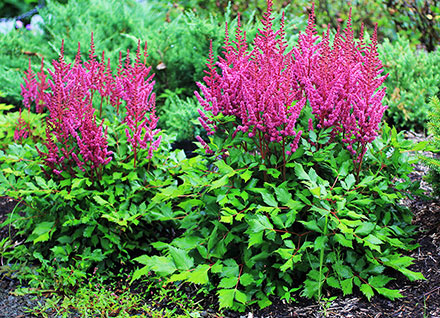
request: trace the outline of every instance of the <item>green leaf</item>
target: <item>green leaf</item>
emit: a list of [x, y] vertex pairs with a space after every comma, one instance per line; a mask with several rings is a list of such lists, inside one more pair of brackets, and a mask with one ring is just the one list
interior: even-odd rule
[[173, 260], [167, 257], [159, 256], [154, 256], [148, 259], [147, 265], [150, 269], [151, 270], [161, 275], [166, 276], [171, 274], [177, 270], [177, 269]]
[[354, 185], [356, 181], [354, 176], [353, 174], [349, 174], [345, 179], [346, 189], [347, 190], [351, 189], [353, 185]]
[[320, 250], [326, 247], [325, 246], [325, 245], [328, 241], [328, 237], [326, 236], [320, 236], [316, 238], [314, 244], [314, 251]]
[[298, 163], [295, 163], [295, 168], [294, 168], [296, 176], [301, 179], [304, 180], [310, 180], [310, 178], [308, 174], [305, 171], [302, 165]]
[[369, 301], [371, 300], [372, 296], [374, 296], [374, 292], [372, 288], [367, 284], [362, 284], [360, 287], [360, 291], [366, 296]]
[[339, 282], [335, 277], [331, 276], [326, 279], [327, 284], [331, 287], [341, 289], [340, 283]]
[[94, 196], [93, 197], [93, 198], [99, 205], [104, 206], [109, 205], [109, 203], [105, 200], [100, 197], [101, 196], [96, 195]]
[[246, 304], [247, 300], [247, 295], [243, 292], [239, 290], [236, 290], [235, 295], [235, 299], [239, 302], [243, 304]]
[[375, 224], [370, 222], [365, 222], [360, 225], [360, 226], [356, 228], [355, 233], [362, 236], [365, 236], [369, 234], [374, 230], [375, 226]]
[[201, 265], [199, 265], [195, 270], [188, 273], [188, 278], [186, 279], [190, 282], [197, 284], [206, 284], [209, 282], [208, 273], [210, 266], [205, 264]]
[[143, 276], [147, 276], [150, 270], [149, 266], [145, 266], [141, 268], [134, 271], [133, 276], [131, 281], [133, 282], [133, 281], [138, 279]]
[[219, 160], [214, 163], [218, 168], [218, 171], [223, 175], [228, 175], [229, 177], [236, 173], [235, 172], [233, 168], [226, 164], [224, 160]]
[[314, 231], [320, 233], [322, 233], [322, 231], [318, 226], [316, 221], [314, 220], [310, 220], [312, 221], [298, 221], [301, 223], [309, 230]]
[[281, 266], [280, 265], [280, 269], [283, 273], [284, 272], [289, 269], [292, 269], [293, 267], [293, 260], [294, 259], [290, 258]]
[[238, 277], [226, 277], [222, 278], [218, 286], [218, 288], [232, 288], [236, 286], [238, 282]]
[[194, 263], [193, 259], [189, 256], [188, 255], [186, 251], [172, 246], [170, 246], [169, 249], [170, 254], [176, 266], [179, 270], [188, 270], [193, 267]]
[[49, 235], [55, 223], [56, 222], [40, 222], [33, 231], [31, 235], [33, 236], [37, 236], [33, 241], [34, 244], [38, 242], [43, 242], [48, 240], [49, 239]]
[[404, 296], [402, 295], [401, 295], [399, 291], [386, 288], [375, 288], [376, 291], [380, 294], [392, 300], [394, 300], [397, 298], [401, 298]]
[[223, 176], [223, 177], [213, 182], [209, 190], [210, 191], [224, 186], [228, 184], [229, 182], [229, 177], [226, 175]]
[[260, 231], [262, 232], [252, 233], [249, 234], [248, 247], [249, 248], [254, 245], [259, 245], [263, 243], [263, 234], [264, 232]]
[[353, 282], [353, 278], [350, 278], [340, 281], [341, 286], [344, 296], [347, 295], [352, 294]]
[[319, 282], [314, 280], [308, 279], [304, 281], [304, 284], [303, 295], [308, 298], [311, 298], [318, 294], [319, 286]]
[[383, 241], [382, 241], [375, 236], [371, 234], [368, 235], [368, 236], [364, 238], [364, 245], [370, 248], [379, 252], [380, 252], [380, 246], [377, 245], [382, 244], [383, 244]]
[[240, 278], [240, 284], [244, 286], [249, 286], [251, 284], [255, 282], [254, 278], [248, 273], [244, 273]]
[[272, 230], [273, 226], [265, 215], [264, 215], [259, 214], [254, 216], [249, 222], [249, 230], [253, 233], [261, 232], [265, 230]]
[[426, 279], [423, 275], [422, 273], [412, 271], [406, 268], [398, 268], [399, 271], [403, 274], [411, 281], [421, 280], [425, 280]]
[[393, 278], [391, 278], [385, 275], [378, 275], [376, 276], [370, 276], [368, 280], [369, 285], [370, 285], [375, 288], [380, 288], [385, 286], [389, 281], [393, 280]]
[[252, 176], [252, 171], [248, 169], [247, 169], [242, 173], [241, 172], [240, 176], [245, 182], [249, 182], [248, 181]]
[[261, 194], [262, 197], [264, 202], [271, 207], [278, 207], [278, 203], [275, 199], [273, 195], [265, 191], [261, 192]]
[[219, 289], [217, 293], [219, 297], [219, 305], [220, 309], [223, 308], [230, 308], [233, 306], [233, 302], [235, 294], [235, 289]]
[[277, 187], [274, 189], [277, 197], [278, 201], [285, 205], [287, 205], [292, 199], [292, 194], [286, 189], [281, 187]]
[[84, 231], [83, 236], [87, 238], [91, 237], [91, 235], [96, 227], [96, 225], [89, 225], [89, 227], [88, 225]]

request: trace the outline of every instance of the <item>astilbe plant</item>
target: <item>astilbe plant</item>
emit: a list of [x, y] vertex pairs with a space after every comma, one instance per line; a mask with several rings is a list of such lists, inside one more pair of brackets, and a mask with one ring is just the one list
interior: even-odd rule
[[341, 31], [339, 28], [331, 45], [328, 26], [319, 43], [314, 20], [314, 10], [312, 9], [305, 35], [300, 33], [298, 47], [294, 47], [294, 55], [299, 71], [298, 78], [310, 103], [315, 119], [315, 123], [318, 128], [332, 128], [332, 137], [340, 136], [341, 140], [352, 154], [354, 160], [357, 164], [357, 176], [359, 173], [363, 158], [368, 146], [378, 134], [380, 122], [387, 107], [382, 102], [386, 88], [380, 88], [388, 75], [382, 76], [383, 67], [377, 51], [377, 25], [369, 45], [364, 43], [363, 32], [363, 26], [358, 42], [355, 41], [351, 23], [351, 9], [346, 27]]
[[[247, 134], [254, 140], [256, 148], [264, 163], [273, 154], [280, 154], [274, 147], [279, 144], [282, 146], [281, 156], [285, 173], [286, 156], [294, 152], [297, 147], [302, 131], [295, 131], [295, 124], [306, 101], [296, 83], [295, 65], [292, 56], [292, 51], [287, 52], [284, 28], [284, 15], [281, 21], [281, 28], [277, 31], [273, 31], [272, 2], [268, 0], [268, 10], [264, 15], [262, 21], [264, 28], [260, 29], [254, 41], [254, 48], [250, 49], [246, 42], [246, 34], [242, 31], [239, 18], [235, 37], [235, 41], [231, 41], [228, 32], [228, 28], [226, 24], [226, 37], [224, 47], [224, 55], [216, 64], [211, 47], [207, 65], [208, 70], [204, 80], [206, 84], [197, 83], [203, 94], [202, 98], [198, 92], [194, 92], [204, 109], [199, 120], [208, 132], [208, 135], [213, 134], [219, 127], [206, 114], [208, 113], [214, 117], [221, 113], [225, 116], [233, 116], [237, 119], [233, 137], [240, 131]], [[217, 71], [217, 66], [222, 71], [220, 76]]]
[[[262, 21], [263, 27], [255, 38], [253, 49], [248, 48], [245, 35], [238, 24], [235, 41], [230, 42], [227, 26], [224, 50], [224, 56], [216, 63], [211, 49], [207, 64], [208, 70], [204, 80], [207, 85], [198, 84], [203, 94], [195, 93], [204, 110], [199, 119], [210, 135], [217, 131], [217, 123], [212, 119], [219, 114], [236, 116], [237, 122], [234, 136], [239, 130], [246, 133], [253, 138], [263, 161], [270, 156], [271, 152], [279, 155], [283, 160], [283, 176], [285, 176], [286, 157], [296, 150], [302, 131], [296, 131], [295, 126], [300, 113], [308, 100], [315, 118], [308, 122], [310, 131], [314, 126], [325, 129], [331, 127], [332, 143], [337, 137], [351, 153], [357, 166], [357, 177], [360, 172], [362, 161], [368, 146], [378, 134], [380, 122], [387, 107], [383, 105], [382, 100], [385, 94], [385, 88], [380, 88], [387, 75], [382, 76], [383, 68], [377, 52], [377, 27], [374, 32], [370, 44], [365, 44], [362, 29], [359, 41], [355, 41], [351, 23], [351, 12], [346, 26], [342, 31], [338, 31], [332, 44], [329, 29], [321, 37], [317, 35], [314, 10], [313, 6], [305, 33], [300, 34], [298, 44], [291, 51], [287, 51], [284, 29], [284, 15], [279, 30], [274, 32], [271, 15], [272, 1], [268, 1], [268, 10], [264, 15]], [[280, 146], [281, 151], [277, 151], [271, 144]], [[217, 66], [221, 71], [221, 76], [217, 71]]]
[[[25, 85], [21, 86], [25, 105], [30, 110], [30, 104], [33, 100], [37, 106], [37, 112], [47, 107], [49, 114], [47, 118], [46, 139], [43, 143], [47, 150], [37, 150], [47, 166], [44, 170], [47, 175], [54, 174], [60, 176], [64, 170], [73, 176], [77, 175], [76, 167], [92, 179], [101, 177], [103, 167], [112, 160], [112, 152], [108, 150], [107, 129], [104, 125], [102, 120], [98, 119], [93, 103], [95, 94], [100, 96], [99, 117], [101, 117], [104, 100], [109, 100], [119, 114], [121, 104], [125, 111], [123, 122], [128, 126], [126, 130], [127, 140], [132, 147], [134, 155], [134, 166], [136, 166], [138, 148], [148, 149], [147, 158], [151, 158], [153, 152], [160, 145], [160, 137], [155, 140], [154, 136], [160, 131], [156, 129], [157, 119], [155, 112], [155, 96], [152, 91], [154, 84], [149, 68], [140, 62], [140, 41], [138, 47], [135, 64], [130, 63], [129, 51], [124, 65], [121, 58], [117, 74], [113, 76], [109, 59], [106, 64], [104, 51], [100, 62], [96, 56], [92, 33], [91, 44], [87, 62], [82, 63], [80, 45], [73, 65], [66, 63], [62, 44], [59, 60], [52, 62], [53, 70], [48, 70], [51, 79], [47, 82], [43, 67], [38, 74], [38, 82], [30, 67], [26, 74]], [[147, 54], [145, 45], [145, 59]]]

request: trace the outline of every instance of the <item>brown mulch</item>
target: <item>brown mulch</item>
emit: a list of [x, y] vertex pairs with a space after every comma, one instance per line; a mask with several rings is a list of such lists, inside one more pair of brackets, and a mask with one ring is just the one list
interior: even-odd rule
[[[410, 269], [414, 271], [420, 271], [427, 280], [412, 282], [402, 276], [396, 276], [396, 280], [390, 283], [390, 287], [401, 291], [405, 298], [391, 301], [380, 296], [374, 296], [370, 302], [360, 294], [356, 294], [349, 296], [339, 296], [334, 300], [325, 304], [318, 304], [314, 301], [298, 298], [296, 303], [288, 304], [282, 301], [276, 302], [268, 308], [244, 313], [230, 313], [226, 312], [224, 317], [251, 318], [262, 317], [266, 318], [297, 317], [311, 318], [316, 317], [349, 317], [360, 318], [409, 317], [414, 318], [423, 317], [440, 318], [440, 201], [432, 199], [427, 201], [417, 197], [413, 200], [404, 202], [414, 213], [413, 223], [418, 226], [419, 232], [415, 240], [420, 246], [408, 255], [416, 259]], [[432, 188], [422, 179], [428, 169], [418, 162], [410, 178], [414, 181], [421, 181], [421, 186], [426, 195], [430, 195]], [[15, 206], [14, 202], [6, 198], [0, 198], [0, 223], [6, 220], [7, 214]], [[9, 236], [9, 227], [2, 227], [0, 231], [0, 241], [4, 238]], [[209, 310], [200, 313], [202, 317], [220, 317]], [[412, 134], [408, 138], [415, 140], [423, 140], [423, 136]], [[5, 279], [0, 274], [0, 290], [5, 287]], [[7, 280], [8, 290], [12, 290], [11, 281]]]

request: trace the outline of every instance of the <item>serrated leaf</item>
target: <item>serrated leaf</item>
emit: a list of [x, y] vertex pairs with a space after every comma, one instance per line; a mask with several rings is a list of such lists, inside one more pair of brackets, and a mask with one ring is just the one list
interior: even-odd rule
[[91, 225], [87, 227], [86, 228], [84, 231], [83, 236], [87, 238], [91, 237], [91, 235], [96, 227], [96, 225]]
[[175, 274], [173, 274], [168, 280], [168, 282], [185, 281], [187, 280], [190, 273], [191, 272], [185, 271]]
[[292, 195], [287, 189], [278, 187], [276, 188], [275, 189], [275, 193], [277, 197], [278, 201], [285, 205], [292, 200]]
[[211, 271], [213, 273], [220, 273], [222, 271], [223, 267], [222, 263], [219, 261], [218, 261], [212, 266]]
[[370, 222], [363, 222], [361, 225], [356, 228], [355, 233], [362, 236], [365, 236], [369, 234], [374, 230], [375, 226], [375, 224]]
[[218, 171], [223, 175], [227, 175], [231, 176], [236, 173], [235, 172], [233, 168], [226, 164], [227, 163], [223, 160], [219, 160], [214, 163], [218, 168]]
[[147, 264], [151, 270], [161, 275], [165, 276], [169, 275], [173, 273], [177, 270], [176, 266], [173, 260], [167, 257], [159, 256], [152, 256], [152, 257], [148, 259]]
[[248, 181], [252, 176], [252, 171], [248, 169], [247, 169], [242, 173], [241, 172], [240, 176], [245, 182], [249, 182]]
[[372, 288], [367, 284], [362, 284], [360, 287], [360, 291], [366, 296], [369, 301], [370, 301], [373, 296], [374, 296], [374, 292]]
[[401, 295], [399, 291], [386, 288], [375, 288], [376, 291], [380, 294], [390, 299], [390, 300], [394, 300], [397, 298], [401, 298], [404, 296], [402, 295]]
[[223, 177], [213, 182], [209, 189], [209, 191], [222, 187], [228, 184], [229, 182], [229, 177], [226, 175], [223, 176]]
[[328, 237], [323, 235], [316, 238], [314, 244], [314, 251], [320, 250], [324, 248], [326, 243], [328, 242]]
[[262, 232], [252, 233], [249, 234], [248, 247], [249, 248], [254, 245], [258, 245], [262, 244], [263, 240], [263, 234], [264, 232], [260, 231]]
[[375, 249], [379, 251], [380, 251], [380, 249], [377, 245], [383, 244], [383, 241], [378, 238], [375, 236], [371, 234], [368, 235], [368, 236], [364, 238], [364, 243], [365, 245], [371, 247], [369, 248]]
[[312, 221], [298, 221], [301, 223], [309, 230], [314, 231], [320, 233], [322, 233], [322, 231], [318, 226], [316, 221], [314, 220], [310, 220]]
[[249, 286], [251, 284], [255, 282], [254, 278], [248, 273], [244, 273], [240, 278], [240, 284], [244, 286]]
[[237, 285], [238, 281], [238, 277], [226, 277], [222, 278], [218, 286], [218, 288], [233, 288]]
[[412, 271], [406, 268], [399, 268], [398, 270], [403, 274], [411, 281], [421, 280], [425, 280], [426, 279], [423, 275], [422, 273]]
[[55, 223], [56, 222], [40, 222], [33, 231], [31, 235], [35, 235], [37, 236], [33, 241], [33, 243], [48, 241], [50, 233]]
[[308, 174], [305, 171], [302, 165], [298, 163], [295, 163], [295, 168], [294, 168], [296, 176], [301, 179], [304, 180], [310, 180], [310, 178]]
[[219, 299], [219, 305], [220, 309], [223, 308], [230, 308], [233, 306], [233, 302], [235, 294], [235, 289], [221, 289], [217, 292]]
[[293, 261], [291, 257], [290, 259], [288, 259], [281, 267], [280, 265], [280, 269], [283, 273], [284, 272], [289, 269], [292, 269], [293, 267]]
[[178, 270], [188, 270], [193, 267], [194, 263], [193, 259], [189, 256], [185, 250], [170, 246], [169, 248], [169, 252]]
[[345, 189], [347, 190], [351, 189], [354, 184], [355, 184], [356, 180], [353, 174], [349, 174], [345, 179], [345, 183], [347, 188]]
[[340, 281], [342, 291], [343, 291], [344, 296], [347, 295], [352, 294], [353, 284], [353, 278], [350, 278]]
[[36, 176], [35, 179], [36, 182], [41, 188], [46, 189], [48, 188], [47, 185], [46, 181], [42, 178], [40, 176]]
[[246, 304], [247, 302], [247, 295], [243, 292], [239, 290], [236, 290], [235, 293], [235, 299], [239, 302], [243, 304]]
[[210, 266], [205, 264], [204, 265], [200, 265], [193, 271], [189, 272], [187, 280], [190, 282], [197, 284], [206, 284], [209, 282], [208, 273]]
[[256, 216], [249, 221], [249, 230], [254, 233], [261, 232], [265, 230], [272, 230], [273, 226], [265, 215], [257, 214]]
[[133, 283], [133, 281], [138, 279], [143, 276], [147, 276], [150, 270], [149, 266], [145, 266], [141, 268], [134, 271], [131, 282], [132, 281]]
[[339, 282], [335, 277], [331, 276], [326, 279], [327, 284], [331, 287], [341, 289], [340, 283]]
[[278, 203], [275, 199], [273, 195], [265, 191], [264, 191], [260, 193], [262, 194], [261, 195], [263, 199], [263, 200], [268, 206], [273, 207], [278, 207]]
[[348, 239], [343, 235], [339, 233], [338, 233], [334, 235], [334, 240], [340, 244], [341, 245], [345, 247], [353, 248], [352, 243], [352, 241]]
[[98, 195], [94, 195], [96, 196], [93, 196], [93, 198], [98, 204], [102, 206], [109, 205], [109, 203], [105, 200], [99, 196]]
[[304, 287], [303, 292], [302, 292], [305, 297], [310, 298], [311, 298], [318, 294], [319, 286], [319, 282], [314, 280], [312, 280], [308, 279], [304, 281]]
[[368, 280], [369, 285], [370, 285], [375, 288], [380, 288], [385, 286], [389, 281], [393, 280], [393, 278], [391, 278], [385, 275], [378, 275], [376, 276], [370, 276]]

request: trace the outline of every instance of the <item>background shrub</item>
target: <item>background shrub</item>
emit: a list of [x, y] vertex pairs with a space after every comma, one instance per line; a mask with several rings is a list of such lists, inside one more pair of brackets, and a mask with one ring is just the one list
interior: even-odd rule
[[425, 128], [429, 110], [429, 98], [438, 93], [440, 85], [440, 52], [427, 52], [423, 50], [412, 51], [408, 38], [399, 37], [394, 43], [386, 39], [380, 47], [380, 56], [383, 61], [389, 75], [385, 82], [387, 89], [387, 93], [385, 102], [389, 107], [385, 114], [387, 121], [400, 129], [414, 129], [422, 132]]
[[[429, 116], [428, 130], [431, 136], [429, 143], [430, 148], [437, 154], [440, 150], [440, 102], [438, 97], [434, 96], [431, 100], [430, 104], [431, 110]], [[440, 197], [440, 160], [436, 154], [432, 157], [422, 157], [423, 161], [429, 166], [430, 170], [427, 179], [432, 185], [434, 191], [434, 195]]]

